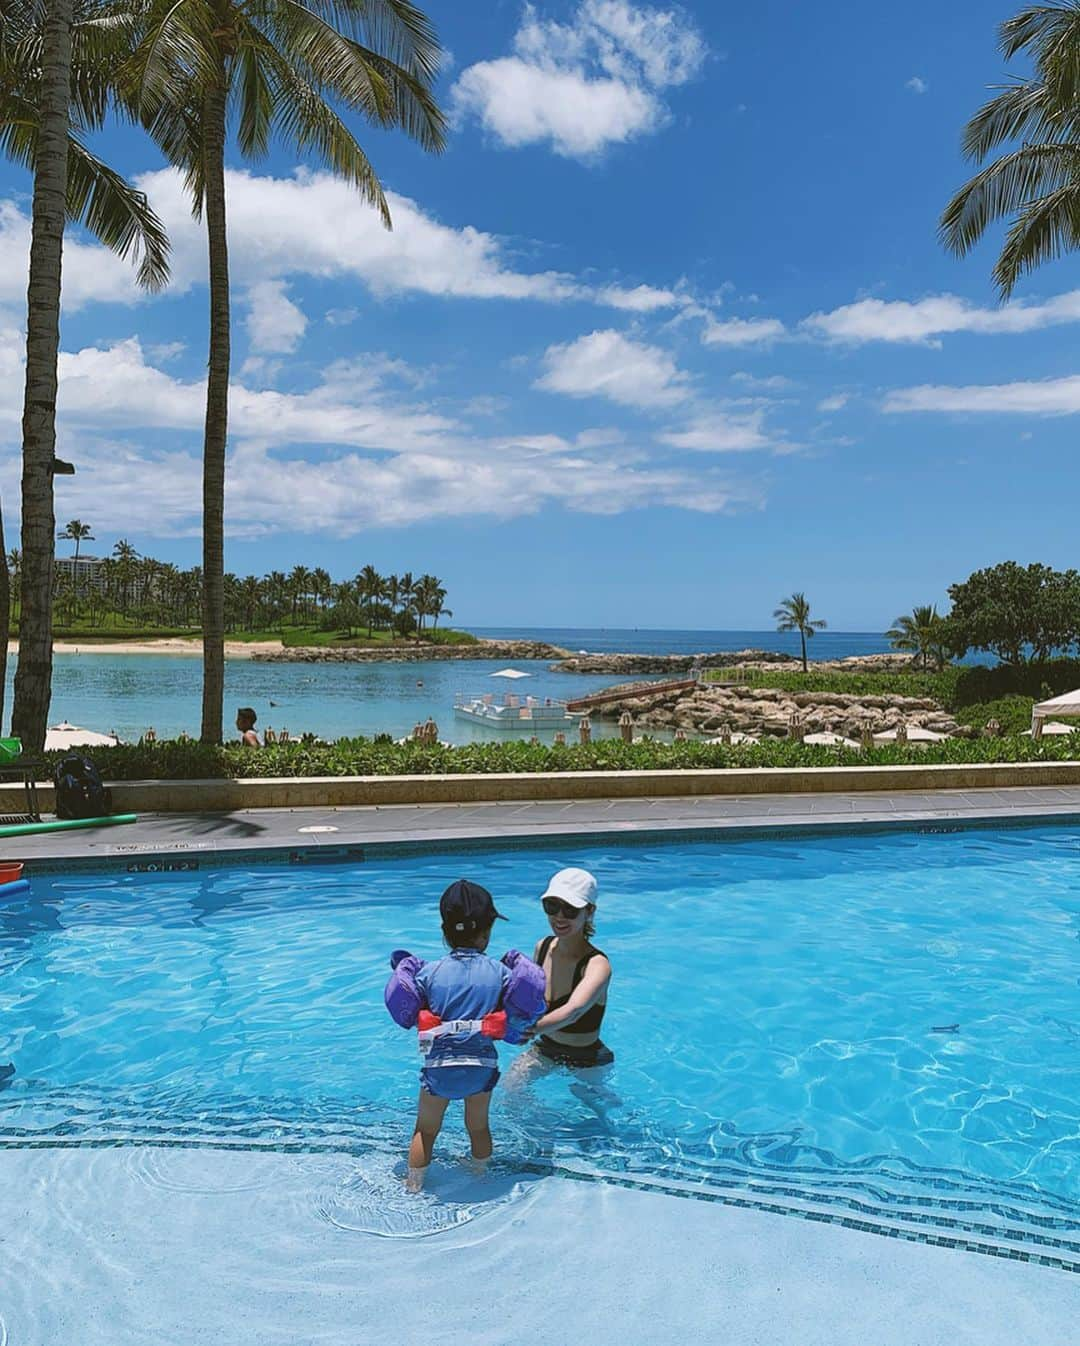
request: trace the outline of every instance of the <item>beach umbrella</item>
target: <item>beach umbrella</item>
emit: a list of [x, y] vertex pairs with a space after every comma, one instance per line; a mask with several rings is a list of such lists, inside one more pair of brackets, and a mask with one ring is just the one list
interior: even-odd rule
[[861, 746], [859, 742], [844, 735], [829, 731], [822, 731], [804, 735], [803, 742], [808, 745], [825, 746], [838, 746], [858, 750]]
[[511, 668], [508, 668], [491, 673], [489, 676], [499, 678], [504, 678], [514, 680], [533, 676], [529, 673]]
[[[1061, 721], [1045, 721], [1039, 720], [1040, 728], [1038, 736], [1048, 735], [1052, 736], [1072, 734], [1080, 731], [1080, 724], [1067, 724]], [[1031, 736], [1032, 730], [1023, 731], [1025, 736]]]
[[116, 734], [104, 734], [63, 721], [47, 729], [44, 751], [63, 751], [79, 747], [116, 746], [120, 741]]
[[949, 736], [917, 725], [908, 725], [903, 727], [907, 734], [902, 734], [899, 728], [881, 732], [873, 735], [873, 743], [883, 745], [906, 741], [913, 744], [937, 742], [943, 741]]

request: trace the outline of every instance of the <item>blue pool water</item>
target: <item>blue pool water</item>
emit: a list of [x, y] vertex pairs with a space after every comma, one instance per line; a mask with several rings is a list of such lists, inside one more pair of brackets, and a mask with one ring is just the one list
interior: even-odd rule
[[[438, 955], [436, 904], [443, 885], [463, 873], [484, 879], [509, 917], [498, 938], [528, 950], [546, 928], [536, 898], [548, 873], [570, 862], [589, 866], [601, 883], [597, 939], [616, 970], [604, 1036], [617, 1053], [615, 1068], [596, 1086], [559, 1072], [519, 1092], [499, 1088], [493, 1112], [503, 1196], [520, 1197], [526, 1174], [559, 1168], [742, 1193], [948, 1228], [994, 1230], [1080, 1260], [1080, 833], [1067, 827], [1030, 830], [510, 850], [385, 858], [354, 864], [219, 869], [153, 876], [110, 873], [33, 879], [33, 901], [0, 906], [0, 1061], [11, 1059], [17, 1072], [0, 1094], [0, 1145], [169, 1142], [345, 1151], [358, 1159], [346, 1188], [318, 1198], [333, 1225], [382, 1234], [424, 1233], [472, 1217], [452, 1183], [417, 1204], [402, 1196], [396, 1172], [416, 1095], [415, 1041], [392, 1025], [381, 1003], [389, 950], [403, 946]], [[452, 1117], [442, 1143], [447, 1158], [465, 1152], [460, 1121]]]

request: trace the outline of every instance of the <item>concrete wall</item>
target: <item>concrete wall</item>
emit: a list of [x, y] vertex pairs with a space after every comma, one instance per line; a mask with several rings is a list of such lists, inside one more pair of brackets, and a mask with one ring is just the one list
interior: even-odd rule
[[[324, 807], [383, 804], [496, 802], [510, 800], [576, 799], [746, 795], [758, 794], [1001, 788], [1012, 786], [1080, 785], [1080, 762], [1048, 762], [1044, 763], [753, 769], [671, 770], [606, 772], [338, 777], [121, 782], [111, 785], [115, 811], [146, 812], [228, 811], [266, 807]], [[21, 786], [0, 785], [0, 814], [20, 813], [23, 807]], [[53, 812], [52, 785], [39, 786], [42, 811]]]

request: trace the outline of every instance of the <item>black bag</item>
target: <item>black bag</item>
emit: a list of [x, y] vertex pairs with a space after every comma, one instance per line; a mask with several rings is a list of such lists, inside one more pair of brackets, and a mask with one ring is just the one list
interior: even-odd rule
[[98, 770], [91, 760], [76, 753], [70, 753], [57, 765], [54, 776], [55, 794], [55, 811], [58, 819], [83, 819], [107, 816], [111, 811], [111, 793], [105, 788]]

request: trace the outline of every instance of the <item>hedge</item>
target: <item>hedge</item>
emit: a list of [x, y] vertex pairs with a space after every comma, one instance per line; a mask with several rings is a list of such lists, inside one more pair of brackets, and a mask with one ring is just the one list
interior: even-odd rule
[[[236, 744], [216, 747], [185, 739], [93, 749], [89, 753], [107, 780], [177, 779], [547, 772], [662, 769], [811, 767], [940, 763], [953, 764], [1080, 760], [1080, 740], [1071, 735], [1035, 741], [1015, 734], [1002, 738], [948, 739], [925, 748], [886, 746], [863, 751], [806, 745], [787, 739], [768, 740], [758, 745], [729, 746], [699, 742], [672, 743], [649, 740], [631, 745], [616, 739], [596, 741], [588, 745], [545, 746], [526, 743], [478, 743], [452, 747], [377, 742], [366, 738], [343, 739], [333, 743], [299, 743], [252, 749]], [[53, 765], [66, 754], [55, 752], [46, 755]]]

